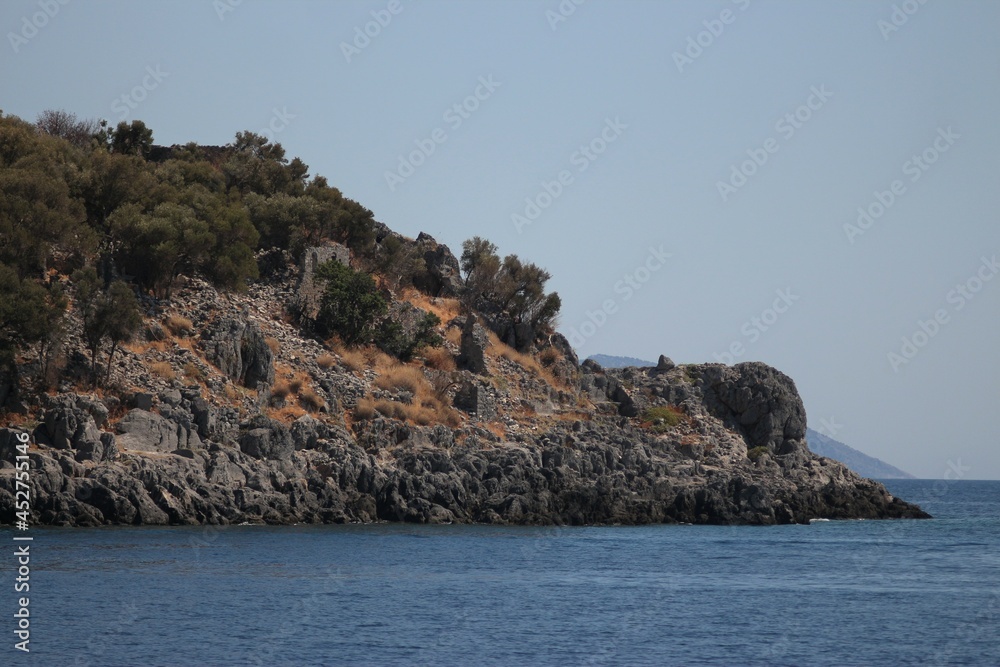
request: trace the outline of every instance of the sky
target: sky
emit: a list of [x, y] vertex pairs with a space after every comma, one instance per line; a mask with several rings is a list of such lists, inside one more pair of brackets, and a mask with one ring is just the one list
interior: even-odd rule
[[265, 133], [395, 230], [412, 237], [423, 231], [459, 252], [462, 241], [476, 234], [548, 270], [563, 303], [559, 326], [582, 357], [599, 353], [655, 359], [664, 353], [678, 363], [764, 361], [792, 377], [802, 395], [811, 427], [924, 478], [1000, 479], [999, 383], [1000, 161], [1000, 4], [992, 0], [840, 0], [828, 3], [755, 0], [343, 1], [187, 0], [151, 1], [5, 0], [0, 5], [0, 110], [32, 121], [44, 109], [65, 109], [84, 117], [145, 121], [158, 143], [228, 144], [241, 129]]

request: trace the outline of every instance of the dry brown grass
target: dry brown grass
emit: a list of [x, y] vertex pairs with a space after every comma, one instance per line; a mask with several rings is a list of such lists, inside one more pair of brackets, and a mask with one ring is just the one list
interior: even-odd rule
[[153, 374], [167, 380], [172, 380], [176, 378], [176, 375], [171, 365], [168, 362], [162, 361], [160, 362], [156, 362], [150, 365], [150, 369]]
[[445, 332], [444, 339], [456, 346], [460, 346], [461, 342], [462, 333], [460, 329], [456, 327], [449, 327]]
[[288, 384], [291, 393], [298, 394], [307, 383], [307, 379], [300, 373], [291, 378]]
[[372, 419], [375, 414], [375, 402], [369, 397], [364, 397], [358, 401], [353, 412], [353, 415], [356, 420], [365, 420]]
[[194, 329], [193, 324], [191, 320], [183, 316], [174, 314], [166, 317], [163, 323], [166, 328], [175, 336], [184, 337], [191, 335]]
[[544, 349], [539, 355], [539, 360], [542, 365], [546, 367], [549, 367], [563, 359], [563, 355], [554, 347], [551, 346]]
[[199, 382], [204, 380], [204, 372], [193, 362], [188, 362], [184, 364], [183, 372], [184, 376], [190, 380]]
[[268, 346], [274, 356], [277, 357], [281, 350], [281, 344], [276, 338], [272, 337], [266, 337], [265, 340], [266, 345]]
[[280, 400], [285, 398], [292, 392], [288, 382], [283, 379], [277, 379], [271, 388], [271, 395], [272, 397]]
[[443, 371], [453, 371], [457, 369], [455, 359], [451, 353], [444, 347], [435, 347], [424, 350], [423, 355], [424, 361], [426, 366], [433, 369]]
[[354, 350], [345, 350], [340, 353], [340, 362], [346, 369], [352, 372], [359, 372], [365, 369], [367, 365], [366, 357], [361, 352]]
[[297, 406], [288, 406], [280, 409], [269, 409], [264, 412], [271, 418], [286, 424], [290, 424], [307, 413], [305, 410]]
[[235, 403], [239, 401], [242, 397], [242, 395], [236, 386], [230, 383], [224, 387], [224, 393], [226, 397], [231, 403]]
[[458, 299], [430, 297], [414, 288], [406, 288], [401, 291], [401, 300], [408, 301], [415, 306], [438, 316], [442, 323], [447, 323], [459, 315], [461, 307]]
[[423, 372], [417, 367], [398, 364], [383, 371], [375, 381], [377, 387], [388, 390], [402, 390], [407, 391], [416, 396], [429, 393], [430, 386]]
[[317, 412], [326, 404], [325, 400], [314, 390], [310, 387], [307, 387], [298, 393], [298, 398], [301, 405], [310, 412]]
[[505, 426], [498, 422], [490, 422], [484, 425], [486, 429], [498, 437], [502, 440], [506, 439], [507, 432]]
[[316, 358], [316, 362], [319, 367], [325, 370], [332, 368], [337, 362], [336, 357], [328, 353], [325, 353]]

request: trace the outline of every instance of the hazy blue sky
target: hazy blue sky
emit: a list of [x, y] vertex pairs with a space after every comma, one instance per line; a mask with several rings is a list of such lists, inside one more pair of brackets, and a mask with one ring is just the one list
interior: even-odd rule
[[[994, 0], [783, 2], [761, 0], [533, 2], [317, 2], [5, 0], [0, 5], [0, 109], [30, 120], [46, 108], [64, 108], [83, 116], [146, 121], [157, 143], [228, 143], [239, 129], [273, 132], [276, 140], [393, 228], [412, 237], [424, 230], [457, 250], [463, 239], [477, 234], [552, 271], [551, 286], [563, 296], [562, 328], [583, 356], [599, 352], [651, 358], [663, 352], [679, 363], [717, 360], [736, 345], [735, 361], [764, 360], [795, 378], [813, 427], [923, 477], [1000, 478], [1000, 351], [997, 347], [1000, 255], [1000, 39], [1000, 4]], [[860, 206], [873, 214], [858, 224]]]

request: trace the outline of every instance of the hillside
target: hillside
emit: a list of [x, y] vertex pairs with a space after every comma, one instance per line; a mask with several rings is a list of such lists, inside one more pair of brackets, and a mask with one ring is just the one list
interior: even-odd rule
[[806, 434], [809, 449], [816, 454], [839, 461], [860, 475], [876, 479], [913, 479], [914, 476], [879, 459], [868, 455], [845, 444], [828, 437], [811, 429], [807, 429]]
[[[149, 130], [137, 122], [89, 134], [76, 123], [31, 125], [6, 116], [0, 122], [0, 187], [6, 188], [0, 218], [0, 493], [0, 521], [26, 520], [47, 525], [288, 523], [393, 521], [546, 524], [730, 523], [775, 524], [826, 518], [922, 517], [927, 515], [834, 461], [811, 454], [805, 444], [805, 412], [792, 379], [761, 363], [674, 365], [666, 356], [649, 368], [605, 369], [591, 360], [580, 364], [568, 341], [553, 328], [560, 297], [544, 290], [550, 274], [476, 236], [457, 255], [425, 233], [412, 240], [396, 233], [285, 153], [280, 146], [247, 132], [225, 147], [155, 147]], [[32, 507], [19, 510], [14, 491], [27, 460]], [[22, 433], [30, 434], [30, 451], [19, 451]]]

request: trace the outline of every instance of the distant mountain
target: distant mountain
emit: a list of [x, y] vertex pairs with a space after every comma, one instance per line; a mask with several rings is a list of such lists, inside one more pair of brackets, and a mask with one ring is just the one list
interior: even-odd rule
[[915, 477], [879, 459], [875, 458], [808, 428], [806, 434], [809, 449], [818, 455], [823, 456], [839, 461], [863, 477], [885, 479], [911, 479]]
[[651, 367], [656, 366], [656, 362], [652, 362], [636, 358], [628, 357], [599, 354], [589, 356], [588, 359], [595, 361], [604, 368], [622, 368], [630, 366], [645, 367]]

